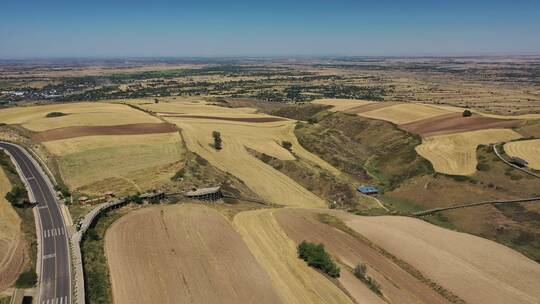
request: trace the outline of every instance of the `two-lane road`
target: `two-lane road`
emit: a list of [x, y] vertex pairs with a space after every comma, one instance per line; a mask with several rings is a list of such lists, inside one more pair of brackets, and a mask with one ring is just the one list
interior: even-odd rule
[[37, 270], [40, 278], [39, 287], [39, 304], [66, 304], [71, 303], [71, 290], [69, 242], [66, 226], [59, 206], [50, 182], [48, 178], [33, 160], [29, 154], [20, 147], [9, 143], [0, 142], [0, 147], [9, 153], [15, 161], [24, 180], [29, 188], [29, 193], [30, 199], [38, 203], [36, 207], [38, 215], [38, 221], [42, 227], [36, 231], [41, 231], [39, 238], [41, 246], [41, 252], [38, 252], [41, 258], [41, 262], [40, 269]]

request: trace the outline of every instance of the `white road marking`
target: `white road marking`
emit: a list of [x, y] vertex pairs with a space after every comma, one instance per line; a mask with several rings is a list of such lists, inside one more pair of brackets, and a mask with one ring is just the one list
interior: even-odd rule
[[44, 209], [49, 207], [47, 205], [43, 205], [36, 208], [40, 209]]
[[43, 259], [47, 259], [56, 257], [56, 254], [54, 253], [53, 253], [43, 256]]

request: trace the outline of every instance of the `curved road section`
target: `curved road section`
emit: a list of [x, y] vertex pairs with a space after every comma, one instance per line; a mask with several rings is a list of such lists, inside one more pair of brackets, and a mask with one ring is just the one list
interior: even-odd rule
[[40, 246], [38, 262], [39, 274], [39, 304], [66, 304], [71, 303], [71, 289], [70, 266], [69, 244], [66, 226], [51, 183], [39, 166], [23, 148], [10, 143], [0, 142], [0, 147], [9, 153], [29, 191], [29, 198], [37, 203], [36, 209], [38, 228], [38, 239]]

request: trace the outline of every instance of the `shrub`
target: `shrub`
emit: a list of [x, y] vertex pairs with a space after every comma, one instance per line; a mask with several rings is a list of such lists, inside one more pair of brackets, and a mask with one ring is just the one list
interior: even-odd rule
[[67, 114], [60, 112], [51, 112], [46, 115], [47, 118], [59, 117], [67, 115]]
[[490, 168], [489, 164], [485, 163], [479, 163], [478, 165], [477, 163], [476, 169], [480, 171], [488, 171]]
[[20, 274], [16, 281], [15, 286], [18, 288], [30, 288], [36, 285], [37, 281], [37, 275], [34, 269], [28, 269]]
[[354, 275], [363, 282], [368, 285], [369, 288], [376, 293], [380, 295], [381, 293], [381, 288], [380, 284], [370, 277], [366, 275], [367, 268], [366, 264], [359, 264], [355, 267], [354, 271]]
[[24, 205], [23, 200], [27, 197], [27, 193], [26, 189], [22, 186], [18, 185], [15, 185], [10, 192], [6, 193], [5, 197], [7, 201], [11, 203], [14, 206], [19, 206]]
[[309, 266], [322, 270], [325, 273], [334, 278], [340, 277], [340, 268], [334, 263], [329, 255], [326, 251], [323, 244], [316, 244], [304, 241], [298, 245], [298, 253], [300, 258], [307, 262]]
[[292, 151], [292, 143], [288, 141], [282, 141], [282, 145], [286, 150], [291, 151]]
[[216, 131], [213, 131], [212, 135], [214, 140], [214, 148], [217, 150], [221, 150], [222, 148], [222, 143], [221, 136], [220, 132]]
[[469, 110], [464, 110], [462, 114], [463, 117], [468, 117], [472, 116], [472, 112]]

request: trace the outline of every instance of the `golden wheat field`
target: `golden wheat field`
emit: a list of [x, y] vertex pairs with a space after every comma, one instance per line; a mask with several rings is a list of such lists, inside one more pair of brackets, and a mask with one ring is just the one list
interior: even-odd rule
[[460, 233], [432, 225], [422, 220], [406, 217], [387, 216], [377, 217], [362, 217], [347, 215], [344, 219], [347, 225], [389, 252], [413, 266], [427, 277], [454, 293], [468, 303], [495, 304], [530, 304], [537, 303], [540, 296], [540, 265], [517, 252], [507, 247], [489, 240], [464, 233]]
[[454, 175], [471, 175], [475, 173], [477, 164], [476, 151], [478, 145], [482, 145], [513, 140], [522, 137], [513, 130], [505, 129], [487, 129], [489, 130], [471, 131], [454, 134], [433, 136], [423, 139], [422, 144], [416, 147], [416, 151], [423, 157], [430, 161], [437, 172]]
[[326, 105], [332, 106], [331, 111], [344, 111], [352, 109], [358, 107], [370, 104], [374, 103], [373, 102], [364, 100], [346, 99], [319, 99], [312, 101], [313, 104], [317, 104]]
[[513, 156], [520, 157], [528, 162], [528, 166], [536, 170], [540, 170], [540, 139], [535, 139], [533, 140], [528, 140], [511, 142], [504, 145], [504, 150], [508, 155]]
[[348, 296], [323, 275], [307, 265], [304, 261], [298, 258], [295, 243], [289, 239], [274, 217], [275, 210], [269, 209], [241, 212], [234, 219], [234, 225], [261, 266], [268, 274], [274, 288], [278, 293], [283, 303], [305, 304], [310, 303], [352, 303]]
[[163, 207], [153, 207], [135, 211], [118, 220], [108, 231], [105, 238], [105, 250], [110, 270], [114, 303], [269, 303], [279, 303], [280, 299], [272, 285], [269, 277], [251, 253], [239, 234], [234, 230], [226, 218], [213, 209], [204, 206], [187, 204]]
[[17, 278], [24, 264], [24, 242], [22, 232], [20, 227], [21, 221], [19, 217], [9, 202], [5, 198], [6, 193], [11, 191], [11, 185], [4, 171], [0, 167], [0, 292], [10, 286]]
[[[181, 162], [185, 156], [185, 149], [178, 133], [159, 133], [161, 134], [88, 136], [44, 142], [44, 146], [56, 157], [62, 178], [71, 189], [89, 188], [90, 192], [104, 193], [108, 190], [116, 190], [111, 179], [127, 182], [128, 190], [135, 191], [143, 191], [154, 183], [160, 180], [168, 180], [178, 169], [173, 166], [168, 170], [163, 170], [163, 168], [175, 163]], [[107, 184], [114, 189], [107, 189], [107, 185], [101, 185], [96, 188], [91, 185], [107, 179]], [[161, 173], [153, 176], [152, 171], [159, 171]]]
[[[82, 102], [78, 103], [59, 104], [38, 106], [18, 107], [3, 109], [0, 112], [0, 122], [8, 124], [20, 124], [26, 129], [37, 132], [58, 128], [74, 126], [94, 126], [117, 125], [137, 123], [160, 123], [159, 119], [153, 117], [145, 113], [121, 104], [117, 104], [98, 102]], [[45, 117], [52, 112], [60, 112], [66, 114], [65, 116], [55, 117]]]
[[[293, 160], [297, 157], [304, 159], [336, 174], [340, 174], [339, 170], [324, 161], [301, 147], [294, 134], [294, 121], [288, 120], [266, 121], [270, 116], [262, 114], [254, 114], [244, 115], [248, 111], [244, 108], [239, 110], [206, 105], [202, 103], [176, 102], [177, 103], [151, 105], [147, 106], [158, 113], [189, 113], [192, 117], [179, 114], [164, 116], [167, 121], [177, 124], [181, 129], [188, 149], [198, 154], [210, 162], [214, 166], [239, 178], [265, 201], [275, 204], [294, 206], [323, 207], [327, 204], [321, 199], [301, 186], [292, 179], [251, 155], [248, 149], [267, 154], [273, 157], [284, 160]], [[224, 147], [218, 151], [212, 147], [212, 131], [220, 132]], [[283, 140], [289, 141], [293, 144], [292, 153], [280, 146]], [[251, 118], [266, 119], [261, 122], [230, 120], [225, 119], [240, 118], [244, 120]]]
[[449, 111], [426, 105], [409, 103], [405, 104], [398, 104], [370, 111], [359, 113], [360, 116], [370, 118], [388, 121], [397, 124], [402, 124], [409, 123], [442, 115], [450, 113]]

